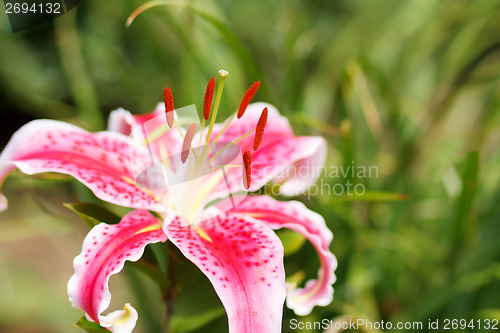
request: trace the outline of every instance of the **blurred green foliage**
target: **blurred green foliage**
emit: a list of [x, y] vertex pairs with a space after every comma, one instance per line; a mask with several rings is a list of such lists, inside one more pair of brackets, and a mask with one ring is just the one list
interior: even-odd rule
[[[13, 35], [5, 14], [0, 14], [0, 50], [1, 148], [16, 129], [31, 118], [51, 118], [68, 121], [90, 130], [104, 130], [107, 113], [120, 106], [138, 114], [148, 112], [161, 100], [163, 87], [171, 87], [177, 108], [195, 103], [201, 111], [205, 84], [220, 68], [230, 71], [222, 103], [222, 118], [235, 110], [245, 89], [256, 79], [262, 82], [256, 99], [273, 103], [288, 117], [297, 133], [323, 135], [329, 143], [328, 166], [377, 166], [378, 178], [321, 177], [319, 190], [349, 181], [366, 186], [365, 196], [339, 196], [326, 192], [298, 197], [311, 209], [323, 215], [336, 236], [332, 248], [339, 261], [334, 303], [298, 320], [307, 321], [353, 317], [390, 321], [422, 321], [449, 318], [498, 318], [500, 314], [500, 71], [500, 3], [496, 0], [313, 0], [237, 1], [223, 0], [173, 1], [140, 14], [128, 29], [124, 24], [131, 13], [145, 2], [136, 0], [112, 1], [82, 0], [75, 9], [53, 22]], [[13, 177], [6, 182], [4, 191], [11, 200], [11, 210], [0, 215], [0, 282], [0, 305], [0, 332], [68, 332], [81, 313], [64, 303], [64, 282], [53, 283], [50, 274], [42, 273], [43, 258], [31, 268], [32, 252], [19, 252], [19, 247], [48, 242], [67, 251], [59, 267], [66, 267], [57, 281], [64, 281], [71, 273], [71, 257], [77, 254], [86, 229], [61, 209], [47, 210], [47, 202], [29, 202], [26, 182]], [[225, 314], [208, 281], [173, 248], [179, 281], [172, 323], [175, 332], [218, 332], [227, 330]], [[124, 284], [142, 288], [132, 303], [138, 305], [140, 316], [137, 332], [156, 332], [164, 319], [164, 310], [157, 287], [135, 266], [130, 266]], [[316, 275], [318, 266], [312, 246], [287, 233], [280, 236], [291, 246], [285, 259], [287, 273], [298, 282]], [[63, 189], [70, 194], [52, 199], [52, 204], [90, 198], [86, 191], [63, 180], [54, 185], [36, 179], [30, 186], [38, 193], [54, 193]], [[283, 332], [292, 332], [289, 322], [297, 316], [285, 308]], [[52, 291], [57, 297], [46, 297]]]

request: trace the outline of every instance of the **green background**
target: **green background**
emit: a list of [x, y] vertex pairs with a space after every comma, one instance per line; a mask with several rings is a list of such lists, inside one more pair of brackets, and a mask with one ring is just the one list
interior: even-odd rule
[[[22, 32], [12, 33], [3, 6], [0, 15], [0, 149], [16, 129], [31, 119], [44, 118], [63, 120], [93, 131], [105, 129], [107, 113], [121, 106], [135, 113], [147, 113], [161, 100], [164, 86], [172, 88], [176, 107], [195, 104], [201, 112], [206, 82], [222, 68], [229, 71], [221, 107], [221, 120], [237, 109], [243, 92], [257, 79], [262, 86], [254, 99], [270, 102], [289, 118], [296, 134], [321, 135], [328, 141], [327, 167], [377, 166], [378, 178], [322, 177], [318, 184], [324, 193], [296, 197], [324, 217], [335, 236], [332, 248], [339, 261], [333, 304], [316, 308], [308, 317], [296, 317], [291, 310], [284, 309], [283, 332], [292, 332], [289, 320], [316, 321], [324, 319], [363, 318], [373, 321], [420, 321], [452, 319], [500, 318], [500, 3], [496, 0], [377, 0], [173, 1], [140, 14], [128, 29], [124, 23], [134, 10], [146, 2], [135, 0], [114, 1], [82, 0], [73, 10], [54, 21]], [[16, 172], [4, 183], [3, 192], [11, 202], [8, 210], [0, 214], [0, 332], [77, 332], [83, 330], [71, 327], [83, 314], [67, 302], [66, 283], [72, 273], [72, 262], [89, 227], [61, 203], [95, 200], [84, 187], [65, 177], [28, 177]], [[172, 332], [226, 332], [226, 316], [210, 284], [195, 267], [178, 255], [179, 294], [172, 320]], [[129, 301], [140, 311], [137, 332], [161, 332], [165, 310], [154, 282], [133, 267], [127, 267], [127, 272], [111, 278], [112, 310]], [[312, 247], [290, 233], [280, 233], [287, 249], [285, 260], [287, 274], [295, 281], [301, 282], [316, 275], [319, 264]], [[324, 188], [348, 182], [365, 185], [364, 196], [333, 195]], [[107, 206], [119, 215], [128, 211], [120, 207]]]

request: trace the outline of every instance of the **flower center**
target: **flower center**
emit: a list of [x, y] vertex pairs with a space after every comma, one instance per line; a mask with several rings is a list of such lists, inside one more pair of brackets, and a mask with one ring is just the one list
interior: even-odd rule
[[[165, 114], [168, 127], [163, 126], [162, 130], [164, 134], [171, 128], [178, 132], [182, 140], [182, 147], [179, 154], [167, 156], [165, 147], [160, 144], [160, 152], [168, 190], [168, 195], [164, 202], [167, 207], [174, 210], [189, 224], [195, 225], [200, 222], [202, 212], [215, 199], [229, 196], [234, 206], [232, 185], [227, 178], [226, 168], [242, 167], [243, 188], [249, 191], [251, 184], [251, 151], [240, 152], [240, 147], [236, 144], [254, 132], [255, 132], [253, 150], [257, 150], [262, 140], [268, 116], [268, 109], [264, 109], [255, 128], [230, 142], [221, 142], [220, 139], [235, 117], [241, 118], [244, 114], [253, 97], [259, 88], [260, 82], [256, 82], [248, 89], [243, 97], [239, 108], [219, 131], [216, 136], [212, 138], [225, 81], [229, 73], [222, 69], [219, 73], [219, 81], [216, 89], [216, 78], [211, 78], [207, 86], [204, 98], [203, 115], [200, 132], [196, 132], [197, 127], [195, 123], [191, 123], [185, 132], [179, 125], [175, 113], [172, 93], [169, 88], [165, 88], [164, 93]], [[213, 95], [215, 94], [215, 100], [212, 108]], [[197, 145], [193, 147], [193, 140]]]

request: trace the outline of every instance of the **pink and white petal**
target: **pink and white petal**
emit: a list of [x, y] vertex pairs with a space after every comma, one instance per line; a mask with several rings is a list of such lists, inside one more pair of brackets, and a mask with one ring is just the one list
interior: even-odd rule
[[121, 108], [111, 112], [108, 121], [108, 130], [111, 131], [121, 133], [130, 137], [141, 145], [145, 145], [147, 142], [153, 156], [153, 160], [156, 162], [176, 154], [180, 154], [182, 149], [182, 138], [177, 129], [170, 129], [166, 122], [165, 109], [163, 103], [159, 103], [156, 107], [153, 112], [141, 115], [133, 115], [129, 112]]
[[75, 272], [68, 282], [68, 289], [69, 299], [73, 306], [84, 310], [88, 319], [95, 321], [114, 332], [124, 333], [131, 332], [137, 318], [137, 313], [131, 306], [127, 305], [123, 309], [102, 317], [101, 313], [107, 309], [110, 303], [111, 297], [109, 290], [108, 283], [110, 276], [119, 272], [123, 269], [125, 261], [137, 261], [142, 255], [147, 244], [166, 241], [167, 237], [162, 230], [161, 222], [146, 210], [136, 210], [124, 216], [118, 224], [112, 225], [102, 223], [94, 227], [86, 237], [83, 243], [82, 251], [74, 260], [74, 268]]
[[[163, 206], [151, 191], [139, 187], [134, 181], [139, 173], [149, 167], [151, 163], [147, 150], [121, 134], [109, 132], [89, 133], [75, 126], [62, 122], [50, 120], [35, 120], [21, 127], [12, 137], [0, 156], [0, 184], [9, 173], [17, 167], [26, 174], [33, 174], [47, 172], [55, 172], [71, 175], [91, 189], [98, 198], [123, 206], [156, 210], [162, 210]], [[147, 187], [152, 178], [142, 177], [142, 185]], [[5, 199], [4, 204], [0, 204], [0, 208], [6, 208]]]
[[[332, 284], [336, 281], [335, 270], [337, 266], [337, 261], [334, 255], [330, 252], [329, 248], [333, 239], [333, 235], [326, 225], [322, 216], [309, 210], [303, 203], [296, 201], [281, 202], [267, 196], [247, 196], [243, 201], [234, 208], [228, 211], [229, 213], [247, 216], [263, 221], [273, 229], [288, 228], [298, 232], [307, 238], [315, 248], [318, 253], [321, 264], [319, 271], [317, 280], [311, 280], [307, 282], [304, 288], [292, 289], [288, 291], [287, 300], [287, 306], [292, 309], [299, 315], [308, 315], [316, 305], [324, 306], [330, 304], [333, 298], [333, 291]], [[228, 200], [218, 203], [221, 207], [229, 205]]]
[[[290, 155], [285, 154], [289, 159], [295, 161], [279, 171], [277, 175], [273, 177], [273, 182], [281, 185], [279, 190], [281, 195], [288, 196], [295, 196], [303, 193], [308, 190], [311, 185], [313, 185], [321, 174], [321, 170], [325, 162], [327, 150], [326, 141], [321, 137], [308, 137], [302, 136], [292, 138], [289, 143], [282, 144], [278, 143], [275, 149], [279, 151], [288, 145], [294, 146], [290, 150]], [[273, 159], [272, 145], [268, 145], [266, 149], [262, 151], [262, 158]], [[257, 161], [254, 168], [258, 170]], [[258, 172], [264, 176], [266, 172]]]
[[[165, 112], [150, 118], [143, 122], [138, 122], [132, 129], [130, 136], [131, 138], [140, 144], [147, 147], [155, 161], [161, 161], [168, 157], [171, 160], [173, 155], [181, 155], [183, 138], [177, 128], [170, 129], [166, 121]], [[185, 134], [185, 129], [180, 128], [181, 132]], [[170, 164], [173, 161], [169, 161]]]
[[[281, 184], [280, 190], [282, 195], [297, 195], [304, 192], [315, 182], [318, 177], [326, 155], [326, 143], [324, 139], [320, 137], [290, 137], [283, 141], [282, 140], [269, 143], [252, 154], [251, 173], [251, 184], [248, 191], [255, 191], [271, 181], [280, 182]], [[227, 173], [227, 177], [229, 185], [224, 182], [220, 182], [214, 189], [211, 195], [211, 198], [223, 197], [224, 190], [229, 187], [235, 191], [244, 191], [244, 178], [242, 170], [238, 168], [230, 168]]]
[[[326, 157], [326, 141], [320, 137], [294, 136], [287, 119], [279, 114], [274, 106], [264, 103], [252, 103], [248, 108], [242, 119], [234, 119], [218, 141], [223, 142], [232, 142], [255, 128], [263, 108], [268, 107], [268, 118], [262, 141], [258, 150], [253, 152], [253, 145], [254, 135], [250, 135], [237, 143], [243, 152], [248, 150], [252, 151], [252, 181], [249, 191], [257, 190], [272, 180], [281, 183], [281, 194], [290, 196], [299, 194], [307, 190], [317, 179]], [[243, 180], [243, 174], [241, 170], [234, 168], [228, 174], [230, 187], [240, 191], [244, 191]], [[228, 185], [222, 182], [213, 191], [212, 197], [221, 197], [224, 190]], [[213, 139], [221, 130], [223, 125], [218, 125], [214, 130]]]
[[263, 223], [254, 219], [236, 215], [221, 214], [200, 222], [197, 228], [183, 224], [178, 218], [164, 225], [164, 230], [170, 239], [190, 261], [194, 263], [208, 278], [214, 287], [226, 310], [228, 317], [230, 333], [276, 333], [281, 332], [282, 313], [286, 290], [284, 279], [283, 256], [283, 248], [279, 239], [270, 228]]
[[122, 310], [117, 310], [108, 314], [109, 315], [102, 316], [101, 314], [100, 318], [101, 326], [105, 327], [112, 332], [131, 332], [135, 326], [138, 318], [138, 314], [136, 310], [127, 302]]
[[133, 115], [128, 111], [122, 108], [118, 108], [118, 109], [111, 111], [108, 118], [108, 131], [115, 132], [125, 135], [130, 135], [134, 121]]
[[[254, 129], [255, 129], [262, 112], [264, 108], [268, 107], [268, 118], [263, 137], [260, 147], [264, 147], [267, 143], [272, 142], [293, 136], [293, 132], [286, 117], [281, 116], [279, 112], [274, 106], [267, 103], [258, 102], [250, 104], [241, 119], [235, 118], [218, 140], [220, 142], [232, 142]], [[237, 143], [243, 152], [249, 150], [253, 151], [254, 135], [252, 134]], [[225, 125], [229, 120], [228, 118], [224, 123], [215, 125], [211, 136], [211, 140], [215, 139]]]

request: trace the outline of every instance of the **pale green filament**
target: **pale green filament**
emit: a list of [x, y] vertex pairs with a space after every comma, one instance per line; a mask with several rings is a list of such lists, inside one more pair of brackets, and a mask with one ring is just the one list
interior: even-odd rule
[[215, 100], [213, 112], [212, 111], [210, 122], [208, 133], [206, 139], [206, 144], [209, 145], [210, 138], [212, 133], [215, 122], [217, 116], [218, 110], [220, 103], [223, 90], [226, 77], [230, 74], [228, 72], [224, 70], [220, 70], [219, 73], [219, 82], [217, 90], [216, 100]]

